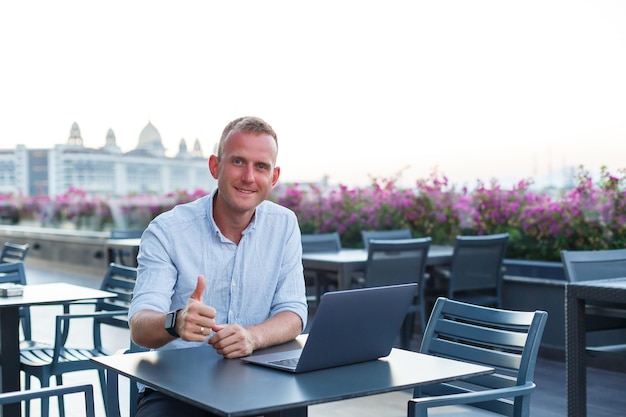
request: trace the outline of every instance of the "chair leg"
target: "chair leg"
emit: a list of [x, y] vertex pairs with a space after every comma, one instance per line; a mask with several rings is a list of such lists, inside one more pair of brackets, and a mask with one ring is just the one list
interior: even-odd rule
[[403, 349], [410, 350], [410, 345], [413, 333], [414, 324], [415, 320], [415, 313], [409, 313], [405, 318], [402, 325], [401, 332], [401, 346]]
[[[24, 380], [25, 390], [30, 390], [30, 375], [29, 375], [25, 373]], [[26, 400], [25, 403], [25, 415], [26, 417], [30, 417], [30, 400]]]
[[[49, 417], [49, 397], [45, 398], [41, 398], [41, 417]], [[44, 376], [40, 381], [40, 384], [42, 388], [49, 387], [50, 385], [49, 377]]]
[[[65, 417], [64, 397], [65, 396], [62, 395], [58, 396], [58, 402], [59, 416], [61, 417]], [[57, 386], [62, 386], [63, 384], [63, 379], [62, 375], [56, 375], [56, 382]]]
[[100, 384], [104, 405], [106, 410], [108, 406], [107, 389], [106, 375], [104, 369], [98, 369], [98, 372]]
[[425, 409], [417, 409], [413, 404], [409, 403], [407, 416], [410, 417], [428, 417], [428, 411]]
[[425, 302], [423, 302], [420, 307], [420, 316], [421, 332], [422, 336], [424, 334], [426, 327], [427, 322], [426, 324], [427, 319]]
[[[105, 405], [106, 413], [107, 417], [120, 417], [119, 391], [118, 374], [111, 370], [106, 370], [106, 392]], [[131, 411], [130, 417], [134, 417], [134, 413]]]
[[316, 287], [316, 308], [318, 307], [321, 299], [322, 294], [323, 294], [326, 289], [325, 276], [321, 273], [317, 272], [316, 275], [315, 279]]

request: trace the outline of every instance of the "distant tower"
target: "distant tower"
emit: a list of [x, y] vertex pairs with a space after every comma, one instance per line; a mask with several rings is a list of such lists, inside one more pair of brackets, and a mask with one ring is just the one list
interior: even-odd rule
[[105, 141], [105, 145], [102, 149], [110, 153], [121, 153], [121, 149], [117, 146], [115, 134], [111, 128], [110, 127], [107, 133]]
[[179, 143], [179, 151], [177, 157], [180, 158], [185, 158], [189, 157], [188, 150], [186, 142], [184, 138], [181, 138], [180, 142]]
[[110, 127], [107, 133], [105, 142], [105, 146], [109, 147], [113, 147], [116, 146], [116, 138], [114, 133], [112, 129]]
[[201, 149], [200, 141], [197, 139], [196, 139], [193, 146], [192, 155], [193, 157], [202, 158], [203, 156], [202, 147]]
[[72, 145], [83, 146], [83, 141], [78, 124], [74, 122], [71, 129], [67, 142], [68, 145]]

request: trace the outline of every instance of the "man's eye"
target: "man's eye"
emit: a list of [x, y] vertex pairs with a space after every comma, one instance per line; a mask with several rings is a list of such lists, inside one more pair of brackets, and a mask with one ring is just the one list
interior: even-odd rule
[[265, 164], [257, 164], [258, 169], [265, 170], [267, 169], [267, 165]]
[[243, 161], [240, 159], [234, 159], [233, 162], [234, 165], [239, 165], [243, 164]]

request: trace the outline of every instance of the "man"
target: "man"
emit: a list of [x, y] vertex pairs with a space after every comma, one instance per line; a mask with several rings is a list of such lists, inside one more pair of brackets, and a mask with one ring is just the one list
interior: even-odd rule
[[[301, 255], [301, 237], [295, 214], [289, 210], [266, 200], [280, 173], [276, 163], [278, 147], [276, 134], [266, 122], [256, 117], [243, 117], [230, 122], [225, 128], [219, 143], [217, 154], [209, 158], [209, 171], [217, 181], [217, 189], [210, 195], [190, 203], [178, 206], [154, 219], [143, 234], [138, 259], [138, 276], [129, 314], [131, 337], [136, 344], [149, 348], [164, 349], [187, 347], [207, 343], [227, 359], [247, 356], [258, 349], [289, 341], [297, 336], [306, 325], [307, 309]], [[140, 397], [138, 416], [195, 415], [211, 415], [147, 388]]]

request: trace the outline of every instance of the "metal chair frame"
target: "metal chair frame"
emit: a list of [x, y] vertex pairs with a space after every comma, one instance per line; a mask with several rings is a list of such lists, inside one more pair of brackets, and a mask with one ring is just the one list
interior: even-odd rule
[[[301, 236], [302, 248], [302, 253], [312, 253], [339, 252], [341, 249], [340, 235], [336, 232], [312, 234], [304, 234]], [[305, 271], [305, 280], [313, 282], [313, 286], [315, 291], [314, 300], [311, 300], [316, 306], [319, 301], [323, 293], [328, 291], [331, 284], [337, 281], [337, 277], [327, 272], [319, 271]]]
[[450, 268], [447, 296], [448, 298], [487, 306], [502, 307], [502, 296], [501, 292], [503, 271], [503, 262], [506, 250], [506, 245], [509, 237], [508, 233], [476, 236], [457, 236]]
[[55, 387], [48, 387], [23, 391], [15, 391], [0, 394], [0, 404], [3, 405], [16, 403], [25, 401], [29, 402], [34, 399], [41, 399], [42, 402], [48, 402], [51, 396], [56, 396], [60, 398], [66, 395], [81, 393], [84, 395], [85, 409], [85, 417], [95, 417], [94, 400], [93, 386], [90, 384], [84, 384], [82, 385], [67, 385]]
[[408, 312], [403, 324], [401, 332], [401, 346], [406, 349], [410, 349], [410, 343], [413, 333], [416, 313], [420, 315], [420, 328], [423, 333], [426, 326], [425, 291], [424, 287], [425, 271], [429, 249], [432, 241], [430, 237], [423, 238], [384, 240], [369, 240], [368, 255], [365, 272], [361, 285], [367, 287], [412, 283], [418, 283], [418, 292]]
[[369, 246], [369, 242], [374, 239], [381, 240], [411, 239], [413, 237], [410, 229], [395, 229], [391, 230], [365, 230], [361, 231], [363, 246], [367, 252]]
[[414, 398], [408, 402], [408, 417], [426, 417], [429, 408], [452, 405], [468, 405], [510, 417], [529, 417], [531, 395], [536, 386], [533, 380], [537, 357], [548, 314], [544, 311], [527, 312], [507, 310], [476, 305], [456, 301], [441, 297], [436, 302], [425, 332], [420, 350], [421, 353], [481, 364], [495, 368], [495, 373], [469, 379], [419, 387], [414, 390]]
[[6, 242], [3, 247], [2, 253], [0, 255], [0, 264], [5, 263], [17, 262], [24, 261], [27, 254], [30, 248], [30, 244], [17, 244], [9, 242]]
[[[112, 353], [107, 351], [102, 342], [102, 326], [105, 325], [128, 329], [127, 315], [137, 275], [136, 268], [114, 264], [110, 264], [99, 289], [115, 293], [116, 297], [94, 301], [96, 312], [86, 313], [70, 313], [57, 316], [55, 322], [55, 339], [52, 347], [21, 349], [20, 353], [21, 369], [25, 375], [25, 388], [30, 390], [30, 380], [33, 375], [38, 379], [42, 387], [47, 387], [52, 376], [56, 378], [57, 386], [63, 385], [63, 374], [76, 371], [96, 369], [98, 370], [103, 397], [106, 402], [106, 393], [105, 372], [89, 359], [93, 357], [108, 355]], [[93, 321], [92, 332], [92, 347], [68, 347], [66, 344], [70, 330], [70, 321], [79, 319], [89, 319]], [[41, 400], [41, 416], [45, 417], [49, 416], [49, 401]], [[60, 399], [59, 404], [59, 414], [64, 416], [64, 404]], [[27, 414], [31, 408], [28, 401], [26, 406]], [[75, 304], [88, 304], [80, 302]]]
[[[620, 358], [623, 362], [626, 349], [626, 310], [624, 310], [623, 305], [610, 303], [594, 303], [586, 305], [585, 310], [586, 315], [585, 319], [588, 342], [585, 350], [592, 356], [604, 356], [608, 355], [613, 359]], [[561, 250], [561, 257], [565, 272], [567, 282], [576, 282], [626, 277], [626, 249], [608, 249], [610, 250], [576, 251]]]

